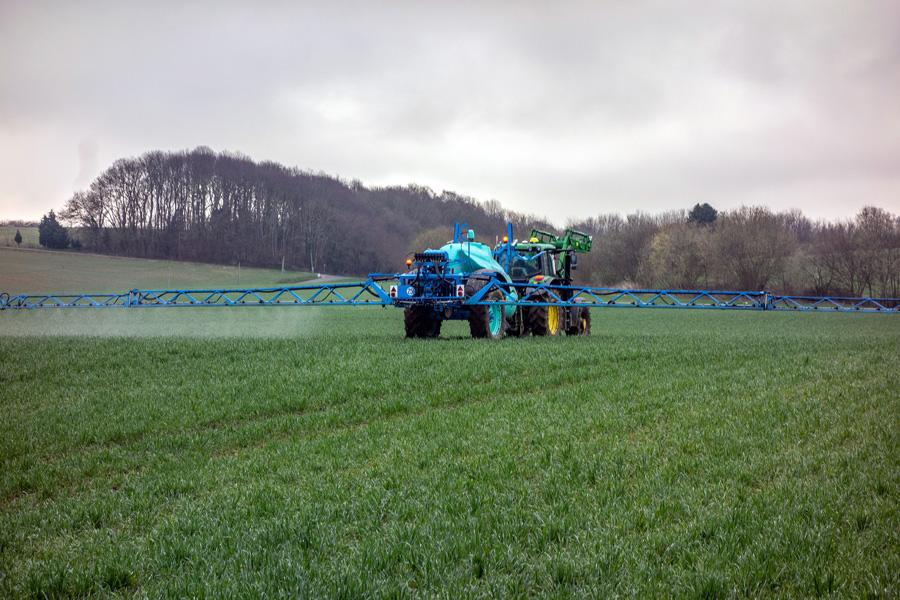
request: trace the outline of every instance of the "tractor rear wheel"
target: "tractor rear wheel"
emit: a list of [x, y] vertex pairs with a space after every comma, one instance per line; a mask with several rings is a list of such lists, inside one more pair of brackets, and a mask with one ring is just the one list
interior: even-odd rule
[[[504, 311], [504, 305], [500, 304], [492, 305], [476, 305], [471, 308], [469, 320], [470, 332], [473, 338], [499, 339], [503, 337], [507, 327]], [[502, 302], [504, 298], [503, 294], [498, 290], [493, 290], [484, 297], [486, 301]]]
[[[473, 338], [501, 339], [507, 330], [507, 324], [504, 312], [504, 305], [500, 304], [492, 305], [476, 305], [471, 307], [469, 319], [470, 332]], [[466, 285], [466, 296], [471, 297], [489, 283], [489, 278], [473, 276], [468, 279]], [[486, 294], [483, 300], [501, 302], [505, 299], [501, 291], [495, 289]], [[478, 271], [472, 274], [477, 275]]]
[[[551, 304], [546, 306], [529, 307], [525, 309], [526, 329], [536, 336], [556, 336], [560, 334], [564, 327], [564, 308]], [[547, 295], [541, 295], [535, 299], [541, 302], [552, 302]]]
[[404, 309], [404, 321], [406, 337], [411, 338], [417, 337], [422, 338], [429, 338], [438, 337], [440, 332], [442, 322], [431, 308], [426, 306], [411, 306]]
[[[570, 311], [570, 324], [566, 331], [567, 335], [590, 335], [591, 322], [590, 311], [588, 307], [573, 307], [569, 309]], [[584, 301], [580, 299], [575, 299], [574, 303], [578, 304]]]

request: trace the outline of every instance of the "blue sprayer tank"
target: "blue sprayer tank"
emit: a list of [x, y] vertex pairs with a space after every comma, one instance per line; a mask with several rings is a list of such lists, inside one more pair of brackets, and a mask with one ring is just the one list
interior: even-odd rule
[[[494, 258], [492, 250], [489, 246], [478, 242], [463, 241], [461, 242], [452, 242], [440, 247], [438, 251], [446, 253], [449, 258], [447, 269], [456, 274], [470, 274], [482, 269], [496, 272], [497, 278], [509, 282], [513, 282], [504, 269]], [[516, 307], [512, 305], [506, 305], [505, 312], [507, 317], [511, 317], [515, 312]], [[517, 296], [512, 289], [512, 296]]]

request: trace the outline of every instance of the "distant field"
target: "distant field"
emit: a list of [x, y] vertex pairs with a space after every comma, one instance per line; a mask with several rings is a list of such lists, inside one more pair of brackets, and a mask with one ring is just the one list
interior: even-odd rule
[[21, 233], [22, 239], [21, 248], [39, 248], [39, 236], [37, 227], [17, 227], [0, 225], [0, 247], [16, 247], [14, 239], [17, 230]]
[[0, 597], [130, 596], [167, 597], [474, 597], [543, 595], [581, 597], [898, 596], [900, 580], [900, 317], [894, 315], [753, 313], [595, 308], [591, 338], [471, 340], [463, 323], [450, 323], [439, 340], [404, 340], [401, 312], [393, 308], [228, 308], [2, 311], [0, 321]]
[[113, 257], [73, 252], [57, 252], [11, 249], [0, 246], [0, 290], [11, 293], [34, 292], [99, 292], [122, 291], [137, 288], [230, 286], [275, 285], [284, 282], [297, 282], [313, 278], [313, 274], [303, 272], [287, 271], [283, 273], [277, 269], [262, 269], [183, 262]]

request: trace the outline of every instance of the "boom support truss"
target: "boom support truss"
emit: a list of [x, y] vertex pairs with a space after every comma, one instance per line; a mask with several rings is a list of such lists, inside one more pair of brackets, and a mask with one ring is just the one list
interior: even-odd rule
[[[558, 306], [657, 308], [885, 313], [900, 314], [900, 298], [888, 298], [780, 295], [765, 291], [719, 291], [664, 289], [634, 289], [509, 283], [493, 279], [476, 294], [463, 303], [470, 305], [509, 304], [532, 306], [554, 304]], [[295, 286], [228, 289], [189, 289], [135, 290], [119, 293], [49, 294], [0, 294], [0, 310], [19, 310], [49, 308], [136, 308], [161, 307], [308, 306], [379, 306], [402, 305], [390, 296], [383, 285], [395, 279], [393, 275], [371, 276], [362, 282], [312, 284]], [[461, 303], [459, 297], [431, 298], [436, 303]], [[492, 290], [500, 290], [504, 298], [490, 301], [485, 299]]]

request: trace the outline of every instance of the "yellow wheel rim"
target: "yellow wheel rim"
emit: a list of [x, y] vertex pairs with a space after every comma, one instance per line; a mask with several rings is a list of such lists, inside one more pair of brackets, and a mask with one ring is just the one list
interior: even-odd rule
[[560, 329], [559, 308], [555, 306], [548, 306], [548, 325], [549, 335], [557, 335]]

